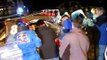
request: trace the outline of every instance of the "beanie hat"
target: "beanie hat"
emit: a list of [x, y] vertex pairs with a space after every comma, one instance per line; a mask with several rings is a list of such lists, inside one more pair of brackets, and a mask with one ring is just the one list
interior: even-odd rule
[[27, 27], [26, 23], [24, 23], [21, 19], [20, 22], [19, 20], [17, 24], [18, 26], [18, 31], [28, 30], [28, 25]]
[[23, 18], [24, 19], [20, 19], [18, 22], [18, 26], [28, 26], [26, 24], [26, 20]]

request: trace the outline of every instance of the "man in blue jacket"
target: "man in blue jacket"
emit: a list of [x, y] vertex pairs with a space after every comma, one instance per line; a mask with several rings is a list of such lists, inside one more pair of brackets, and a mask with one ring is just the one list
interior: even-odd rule
[[22, 51], [23, 57], [22, 55], [23, 59], [24, 60], [40, 60], [40, 57], [37, 50], [41, 45], [41, 41], [39, 37], [37, 35], [33, 30], [29, 30], [27, 26], [25, 26], [27, 25], [22, 22], [19, 22], [18, 25], [18, 32], [15, 36], [15, 41], [17, 42], [18, 46]]
[[[94, 24], [93, 25], [90, 25], [90, 26], [94, 26], [94, 29], [96, 27], [98, 31], [94, 31], [93, 35], [95, 33], [96, 33], [95, 36], [96, 38], [94, 40], [97, 39], [97, 41], [95, 43], [97, 43], [98, 42], [98, 60], [104, 60], [104, 52], [107, 45], [107, 18], [106, 18], [105, 11], [103, 7], [97, 7], [95, 8], [95, 14], [93, 14], [95, 16], [95, 18], [93, 16], [94, 20], [93, 21], [87, 21], [89, 24], [90, 22], [94, 22]], [[87, 25], [89, 26], [88, 24]], [[90, 19], [91, 20], [91, 19]], [[94, 35], [93, 36], [94, 36]], [[98, 36], [97, 35], [98, 35]], [[97, 36], [97, 37], [96, 36]]]
[[99, 42], [98, 43], [99, 51], [98, 60], [104, 60], [104, 52], [107, 45], [107, 19], [105, 13], [104, 15], [105, 12], [103, 7], [97, 7], [96, 9], [96, 13], [95, 14], [97, 18], [96, 17], [96, 22], [94, 22], [96, 26], [100, 32]]

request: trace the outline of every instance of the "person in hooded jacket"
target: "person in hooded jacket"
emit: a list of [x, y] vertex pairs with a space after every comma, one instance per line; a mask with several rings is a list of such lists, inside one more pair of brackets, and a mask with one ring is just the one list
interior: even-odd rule
[[59, 37], [60, 40], [62, 40], [63, 36], [72, 30], [72, 21], [68, 15], [63, 15], [61, 19], [62, 23], [60, 24], [62, 24], [61, 29], [61, 33]]
[[19, 21], [17, 25], [18, 25], [18, 32], [15, 36], [15, 40], [18, 45], [18, 46], [22, 51], [23, 57], [22, 55], [23, 60], [40, 60], [40, 56], [37, 50], [41, 45], [41, 40], [37, 35], [35, 31], [31, 30], [28, 29], [28, 25], [27, 27], [26, 24], [21, 21]]

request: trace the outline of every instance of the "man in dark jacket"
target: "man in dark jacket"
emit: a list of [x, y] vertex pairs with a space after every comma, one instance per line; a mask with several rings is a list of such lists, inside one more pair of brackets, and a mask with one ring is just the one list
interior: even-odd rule
[[42, 46], [40, 48], [40, 55], [42, 59], [43, 60], [48, 60], [46, 59], [53, 60], [59, 60], [59, 51], [58, 47], [55, 42], [55, 38], [57, 38], [57, 36], [55, 32], [52, 28], [46, 26], [46, 23], [45, 25], [44, 20], [38, 20], [36, 25], [38, 26], [36, 30], [37, 33], [40, 38], [41, 38], [42, 42]]

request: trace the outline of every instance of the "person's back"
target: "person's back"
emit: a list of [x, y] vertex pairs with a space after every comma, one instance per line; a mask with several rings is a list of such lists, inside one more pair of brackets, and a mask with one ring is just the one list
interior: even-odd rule
[[[22, 51], [23, 57], [22, 55], [23, 59], [24, 60], [40, 60], [40, 57], [36, 49], [40, 47], [41, 45], [41, 41], [39, 37], [37, 35], [33, 30], [28, 30], [28, 28], [29, 27], [25, 26], [18, 25], [18, 32], [15, 36], [15, 40], [18, 46]], [[22, 24], [22, 23], [21, 22], [21, 24]], [[24, 25], [24, 24], [23, 23], [23, 25]]]
[[52, 59], [58, 57], [59, 57], [59, 49], [55, 42], [55, 40], [57, 37], [56, 33], [55, 32], [52, 28], [45, 26], [40, 27], [40, 25], [36, 30], [37, 33], [40, 38], [41, 38], [42, 42], [42, 46], [40, 48], [40, 54], [42, 59]]
[[[84, 34], [82, 30], [78, 29], [74, 29], [73, 27], [72, 32], [69, 33], [64, 36], [61, 42], [60, 51], [60, 56], [63, 60], [67, 60], [66, 59], [63, 55], [64, 55], [64, 52], [68, 51], [69, 55], [69, 60], [87, 60], [87, 54], [89, 47], [89, 42], [88, 37]], [[66, 49], [69, 45], [70, 47], [68, 50]]]
[[[88, 37], [84, 35], [83, 35], [81, 31], [77, 31], [79, 32], [73, 34], [72, 32], [70, 36], [73, 35], [73, 36], [72, 40], [74, 37], [75, 42], [73, 41], [70, 42], [72, 48], [70, 49], [71, 53], [71, 56], [72, 56], [72, 53], [75, 60], [87, 60], [87, 53], [89, 48], [89, 44]], [[72, 60], [72, 57], [69, 57], [71, 58]], [[78, 56], [78, 57], [77, 58], [77, 56]]]

